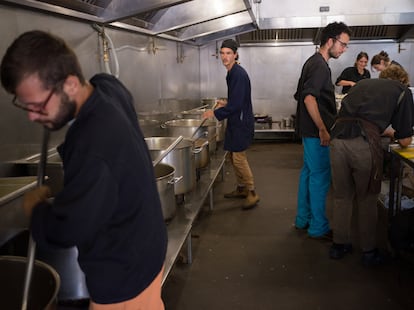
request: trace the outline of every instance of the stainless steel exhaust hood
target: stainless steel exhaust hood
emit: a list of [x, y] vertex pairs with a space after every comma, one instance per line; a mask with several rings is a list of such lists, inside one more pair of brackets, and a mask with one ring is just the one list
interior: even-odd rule
[[346, 1], [340, 0], [317, 1], [313, 0], [305, 1], [279, 1], [255, 0], [252, 8], [258, 25], [258, 30], [240, 36], [239, 40], [243, 43], [264, 43], [309, 42], [313, 44], [318, 44], [320, 30], [329, 23], [336, 21], [343, 21], [351, 28], [353, 33], [351, 40], [363, 41], [380, 40], [389, 40], [400, 42], [414, 38], [414, 0], [365, 0], [350, 0]]
[[352, 40], [392, 40], [398, 42], [414, 38], [414, 0], [408, 0], [374, 0], [349, 0], [345, 2], [341, 0], [318, 1], [314, 0], [283, 1], [269, 0], [127, 0], [0, 0], [0, 4], [18, 6], [22, 8], [49, 12], [69, 18], [81, 19], [109, 27], [117, 27], [144, 34], [196, 45], [202, 45], [228, 37], [237, 35], [240, 43], [297, 42], [307, 42], [311, 44], [318, 44], [318, 35], [322, 27], [333, 21], [345, 21], [353, 30]]
[[145, 34], [198, 45], [208, 42], [202, 37], [207, 37], [211, 40], [216, 40], [232, 34], [233, 35], [257, 29], [256, 22], [248, 0], [165, 0], [41, 0], [1, 0], [0, 4], [16, 5], [23, 8], [50, 12], [72, 18], [86, 20], [107, 26], [118, 27]]
[[[318, 45], [321, 28], [296, 28], [294, 29], [268, 29], [252, 31], [238, 36], [238, 41], [242, 44], [285, 44], [293, 42], [300, 43], [310, 43], [314, 45]], [[379, 25], [375, 26], [350, 26], [352, 33], [351, 39], [354, 41], [376, 41], [380, 40], [393, 41], [399, 43], [409, 39], [414, 39], [414, 25]]]

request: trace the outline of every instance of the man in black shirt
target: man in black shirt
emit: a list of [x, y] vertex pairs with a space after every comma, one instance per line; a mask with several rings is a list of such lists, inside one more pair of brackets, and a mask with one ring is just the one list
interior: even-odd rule
[[298, 134], [301, 136], [304, 149], [304, 161], [300, 177], [298, 194], [297, 213], [295, 224], [297, 229], [307, 229], [308, 235], [313, 238], [324, 238], [329, 236], [330, 228], [325, 214], [326, 196], [330, 186], [331, 178], [330, 172], [329, 149], [330, 136], [329, 130], [333, 123], [336, 115], [336, 103], [330, 68], [327, 63], [330, 58], [338, 58], [346, 50], [351, 34], [350, 29], [343, 23], [334, 23], [327, 25], [321, 32], [321, 45], [319, 51], [309, 58], [304, 64], [295, 97], [298, 102], [297, 113]]
[[380, 136], [391, 123], [393, 129], [387, 132], [393, 139], [397, 139], [401, 146], [406, 146], [411, 143], [414, 121], [414, 105], [411, 91], [401, 82], [408, 83], [406, 71], [396, 66], [391, 66], [380, 73], [380, 79], [366, 79], [357, 83], [342, 101], [337, 121], [331, 131], [331, 162], [334, 193], [333, 232], [333, 244], [329, 252], [331, 258], [340, 259], [352, 250], [350, 235], [350, 226], [353, 206], [355, 202], [358, 215], [360, 246], [363, 252], [362, 263], [367, 266], [382, 264], [382, 258], [376, 247], [377, 201], [381, 186], [383, 162]]
[[89, 81], [85, 80], [75, 54], [62, 39], [41, 31], [30, 31], [19, 36], [7, 50], [0, 67], [2, 86], [15, 96], [12, 103], [26, 111], [29, 119], [51, 130], [58, 130], [73, 120], [66, 134], [64, 142], [58, 148], [64, 167], [64, 187], [56, 196], [52, 204], [47, 201], [47, 187], [40, 187], [25, 194], [23, 206], [26, 214], [31, 218], [30, 229], [34, 239], [39, 247], [56, 248], [77, 246], [79, 265], [84, 272], [91, 301], [90, 310], [122, 308], [164, 310], [164, 305], [161, 299], [161, 282], [167, 246], [167, 233], [163, 217], [150, 154], [138, 124], [132, 96], [120, 81], [108, 74], [97, 74]]

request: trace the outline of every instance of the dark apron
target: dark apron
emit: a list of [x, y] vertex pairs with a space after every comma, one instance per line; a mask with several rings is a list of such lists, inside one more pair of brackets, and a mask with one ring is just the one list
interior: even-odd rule
[[383, 164], [384, 156], [381, 141], [381, 133], [379, 127], [372, 123], [364, 119], [355, 117], [344, 117], [336, 119], [336, 122], [357, 122], [365, 135], [367, 141], [370, 149], [372, 160], [370, 180], [368, 191], [372, 193], [378, 194], [381, 190], [381, 184], [383, 173]]

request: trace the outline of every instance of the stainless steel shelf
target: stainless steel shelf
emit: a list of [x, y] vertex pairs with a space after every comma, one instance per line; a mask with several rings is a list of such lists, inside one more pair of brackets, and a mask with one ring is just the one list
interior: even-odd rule
[[282, 140], [280, 139], [289, 140], [295, 140], [296, 138], [295, 128], [285, 128], [284, 129], [278, 128], [273, 128], [271, 129], [255, 129], [254, 138], [256, 140]]
[[191, 230], [193, 222], [200, 211], [208, 195], [209, 197], [211, 210], [213, 207], [213, 184], [222, 170], [227, 152], [222, 150], [217, 150], [216, 153], [210, 156], [210, 162], [208, 166], [201, 170], [200, 177], [194, 190], [185, 195], [184, 205], [178, 206], [175, 217], [167, 224], [168, 238], [168, 242], [167, 253], [165, 261], [165, 266], [162, 283], [164, 283], [170, 272], [184, 244], [187, 241], [188, 260], [191, 264]]
[[291, 128], [287, 128], [285, 129], [255, 129], [255, 133], [257, 132], [261, 133], [261, 132], [265, 133], [266, 132], [277, 132], [275, 133], [279, 132], [294, 133], [295, 131], [295, 129]]

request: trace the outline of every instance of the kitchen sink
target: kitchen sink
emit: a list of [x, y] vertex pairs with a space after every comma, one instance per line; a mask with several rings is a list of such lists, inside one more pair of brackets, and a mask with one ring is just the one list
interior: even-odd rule
[[[38, 167], [40, 159], [40, 153], [36, 153], [28, 156], [26, 152], [25, 157], [13, 157], [20, 159], [14, 160], [4, 160], [0, 162], [0, 246], [21, 232], [28, 228], [28, 220], [24, 215], [21, 206], [24, 193], [37, 186]], [[44, 174], [45, 178], [44, 184], [50, 186], [53, 198], [63, 187], [63, 172], [61, 160], [55, 148], [48, 149], [47, 161]], [[16, 150], [17, 153], [21, 152], [21, 150]]]
[[[44, 183], [50, 187], [52, 193], [52, 197], [56, 195], [59, 191], [60, 192], [63, 186], [63, 172], [62, 163], [60, 157], [55, 148], [48, 150], [47, 160], [44, 175], [47, 177]], [[38, 167], [40, 159], [40, 154], [36, 154], [20, 159], [3, 163], [3, 171], [9, 176], [37, 176], [38, 172]], [[0, 177], [1, 175], [1, 168], [0, 170]]]
[[0, 246], [24, 230], [28, 228], [28, 218], [24, 215], [22, 207], [23, 196], [25, 192], [37, 186], [37, 176], [25, 176], [23, 177], [4, 177], [0, 178]]

